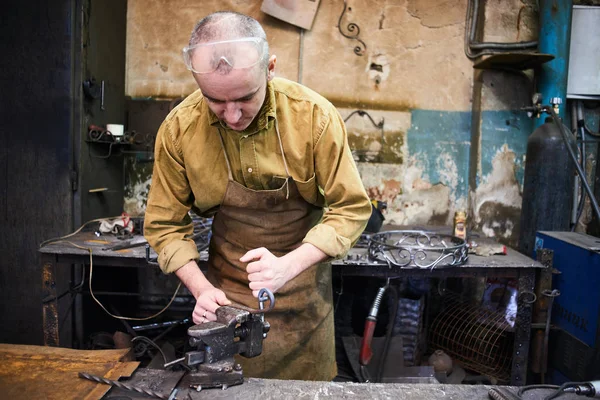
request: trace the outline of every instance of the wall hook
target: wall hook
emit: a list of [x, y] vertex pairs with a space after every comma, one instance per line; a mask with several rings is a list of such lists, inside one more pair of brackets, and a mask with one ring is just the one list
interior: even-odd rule
[[369, 113], [363, 110], [356, 110], [352, 112], [344, 119], [344, 123], [346, 123], [353, 115], [357, 114], [362, 117], [367, 116], [370, 121], [374, 127], [379, 129], [381, 130], [381, 134], [382, 142], [386, 143], [384, 132], [384, 120], [383, 116], [379, 122], [380, 123], [376, 123]]

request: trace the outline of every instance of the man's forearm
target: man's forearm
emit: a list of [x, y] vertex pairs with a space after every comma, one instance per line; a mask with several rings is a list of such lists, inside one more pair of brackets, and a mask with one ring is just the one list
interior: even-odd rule
[[180, 268], [175, 271], [176, 275], [196, 299], [197, 299], [204, 290], [215, 288], [206, 278], [195, 261], [192, 260]]
[[315, 246], [309, 243], [304, 243], [299, 247], [281, 258], [288, 262], [289, 262], [293, 269], [293, 275], [292, 279], [308, 268], [325, 260], [330, 257], [328, 255]]

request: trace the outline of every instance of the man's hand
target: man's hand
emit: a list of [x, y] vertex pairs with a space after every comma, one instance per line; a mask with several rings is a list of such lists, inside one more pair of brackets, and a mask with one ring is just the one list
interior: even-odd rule
[[277, 257], [265, 248], [258, 248], [249, 251], [240, 258], [240, 262], [248, 263], [246, 270], [248, 274], [249, 283], [249, 287], [252, 291], [253, 297], [258, 297], [258, 293], [260, 289], [265, 288], [269, 289], [273, 293], [275, 293], [297, 274], [292, 265], [289, 264], [286, 257]]
[[223, 291], [215, 288], [206, 278], [199, 268], [195, 261], [192, 260], [174, 272], [178, 277], [196, 299], [196, 304], [192, 315], [193, 323], [198, 324], [210, 321], [216, 321], [216, 317], [215, 312], [218, 307], [224, 305], [230, 305], [231, 303], [227, 298]]
[[192, 316], [194, 324], [199, 324], [210, 321], [216, 321], [217, 319], [215, 312], [217, 308], [221, 306], [230, 305], [231, 301], [227, 299], [226, 295], [222, 290], [212, 287], [213, 288], [208, 288], [202, 291], [196, 299], [196, 304]]

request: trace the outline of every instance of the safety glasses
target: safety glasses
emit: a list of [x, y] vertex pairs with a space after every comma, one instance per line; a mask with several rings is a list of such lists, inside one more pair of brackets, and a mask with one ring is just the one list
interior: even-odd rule
[[241, 69], [253, 67], [261, 61], [265, 56], [268, 50], [268, 44], [263, 38], [246, 38], [205, 43], [190, 46], [183, 48], [183, 56], [185, 64], [190, 71], [200, 74], [212, 73], [221, 67], [236, 69]]

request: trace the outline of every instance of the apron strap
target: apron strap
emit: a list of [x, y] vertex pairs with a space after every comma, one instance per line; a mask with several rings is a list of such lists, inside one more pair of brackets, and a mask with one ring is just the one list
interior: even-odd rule
[[286, 200], [289, 199], [289, 180], [291, 176], [289, 172], [285, 155], [279, 130], [278, 127], [278, 123], [276, 118], [274, 122], [277, 135], [281, 153], [287, 177], [285, 184], [286, 186]]
[[233, 180], [232, 172], [229, 159], [226, 152], [221, 130], [222, 129], [218, 128], [217, 127], [218, 131], [221, 145], [225, 158], [228, 170], [228, 177], [230, 181], [234, 181]]
[[291, 176], [289, 172], [285, 155], [279, 130], [278, 127], [278, 123], [276, 118], [274, 121], [280, 149], [282, 155], [284, 166], [286, 173], [287, 177]]

